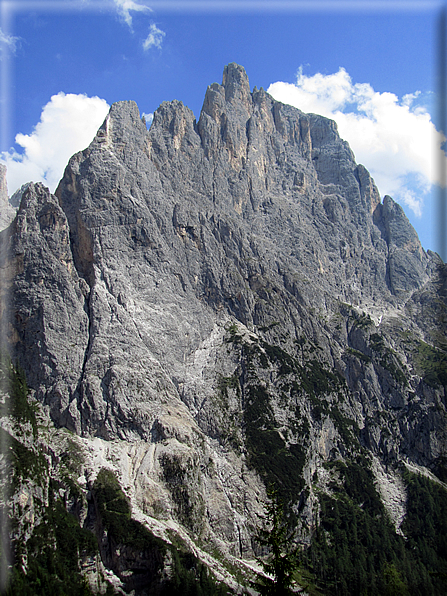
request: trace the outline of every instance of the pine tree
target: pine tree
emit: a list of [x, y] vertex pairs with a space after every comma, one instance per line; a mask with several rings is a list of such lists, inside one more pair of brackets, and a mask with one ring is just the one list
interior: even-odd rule
[[260, 531], [257, 539], [260, 545], [267, 547], [270, 552], [266, 560], [258, 559], [268, 577], [261, 577], [261, 584], [256, 587], [263, 596], [284, 596], [296, 593], [290, 589], [294, 583], [294, 573], [298, 567], [296, 549], [291, 548], [287, 527], [284, 517], [283, 505], [279, 499], [277, 490], [271, 487], [268, 491], [269, 500], [265, 506], [268, 528]]

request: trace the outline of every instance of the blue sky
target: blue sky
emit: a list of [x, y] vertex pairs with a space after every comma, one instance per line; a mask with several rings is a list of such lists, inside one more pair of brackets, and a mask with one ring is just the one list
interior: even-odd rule
[[149, 116], [164, 100], [181, 99], [198, 118], [207, 85], [221, 81], [223, 66], [233, 61], [245, 66], [252, 87], [263, 87], [283, 102], [294, 103], [304, 111], [323, 113], [337, 120], [341, 134], [349, 141], [358, 160], [372, 172], [382, 196], [387, 193], [400, 202], [426, 249], [441, 250], [437, 233], [437, 173], [440, 138], [437, 93], [438, 28], [442, 2], [386, 1], [275, 1], [269, 2], [208, 0], [204, 1], [96, 0], [1, 0], [0, 42], [2, 47], [1, 140], [2, 158], [10, 170], [9, 185], [13, 187], [30, 179], [42, 179], [54, 187], [70, 154], [87, 146], [111, 102], [134, 99], [142, 112]]

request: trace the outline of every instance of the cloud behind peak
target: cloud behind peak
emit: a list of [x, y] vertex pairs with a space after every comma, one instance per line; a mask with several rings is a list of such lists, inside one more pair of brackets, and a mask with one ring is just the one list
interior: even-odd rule
[[418, 103], [420, 91], [405, 95], [401, 100], [391, 92], [376, 92], [369, 83], [354, 83], [345, 68], [339, 68], [338, 72], [328, 75], [317, 73], [311, 76], [304, 75], [300, 66], [295, 84], [279, 82], [271, 84], [267, 91], [277, 100], [294, 106], [305, 112], [317, 113], [335, 120], [341, 137], [348, 141], [356, 157], [356, 161], [366, 166], [371, 173], [382, 195], [388, 194], [409, 207], [418, 218], [422, 215], [424, 197], [433, 185], [441, 183], [435, 166], [438, 162], [444, 137], [436, 129], [426, 108]]
[[24, 183], [31, 181], [45, 183], [53, 193], [70, 158], [75, 153], [84, 149], [89, 145], [108, 112], [109, 106], [105, 100], [98, 97], [89, 97], [83, 94], [66, 94], [61, 92], [52, 96], [50, 100], [43, 108], [40, 120], [30, 135], [20, 133], [16, 135], [16, 142], [22, 149], [22, 153], [12, 150], [1, 154], [0, 161], [7, 166], [7, 182], [10, 196]]

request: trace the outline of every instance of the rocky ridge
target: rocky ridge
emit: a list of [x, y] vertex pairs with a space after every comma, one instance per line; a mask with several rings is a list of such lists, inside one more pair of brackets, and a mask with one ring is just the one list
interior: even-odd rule
[[276, 482], [292, 516], [296, 541], [307, 546], [320, 519], [321, 493], [331, 495], [342, 476], [337, 464], [363, 458], [397, 532], [403, 533], [407, 494], [403, 471], [408, 467], [434, 471], [440, 487], [439, 465], [444, 461], [447, 435], [445, 348], [445, 267], [437, 254], [425, 252], [400, 206], [387, 196], [382, 201], [371, 177], [339, 136], [334, 121], [275, 102], [263, 89], [251, 91], [244, 68], [234, 64], [225, 67], [222, 84], [208, 86], [199, 120], [179, 100], [161, 104], [148, 131], [134, 102], [115, 103], [89, 148], [72, 157], [54, 196], [40, 184], [27, 185], [13, 224], [1, 233], [2, 325], [12, 357], [23, 367], [32, 393], [56, 427], [72, 431], [85, 456], [76, 481], [86, 492], [102, 467], [113, 470], [132, 504], [132, 515], [167, 541], [173, 528], [196, 554], [237, 589], [215, 555], [243, 566], [259, 552], [254, 537], [262, 517], [266, 484]]

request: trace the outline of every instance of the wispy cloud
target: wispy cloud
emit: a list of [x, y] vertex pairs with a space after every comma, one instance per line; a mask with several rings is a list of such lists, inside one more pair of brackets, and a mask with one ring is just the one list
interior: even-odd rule
[[348, 141], [356, 157], [357, 162], [366, 166], [371, 173], [382, 195], [388, 194], [409, 207], [419, 218], [422, 213], [424, 197], [430, 190], [432, 185], [441, 183], [436, 169], [445, 139], [436, 129], [426, 108], [418, 103], [420, 92], [405, 95], [402, 99], [390, 92], [378, 93], [367, 83], [354, 83], [345, 69], [341, 68], [337, 73], [326, 75], [319, 73], [306, 77], [300, 67], [295, 84], [277, 82], [270, 85], [268, 91], [276, 100], [293, 105], [303, 111], [320, 114], [336, 121], [341, 137]]
[[42, 182], [48, 186], [52, 192], [56, 188], [70, 157], [75, 153], [86, 148], [89, 144], [108, 113], [109, 107], [106, 101], [97, 97], [89, 97], [85, 95], [65, 94], [61, 92], [56, 95], [52, 96], [50, 101], [43, 107], [40, 120], [30, 135], [20, 134], [16, 135], [16, 143], [24, 149], [22, 153], [12, 150], [0, 154], [0, 161], [7, 166], [7, 182], [10, 196], [23, 184], [30, 181]]
[[153, 113], [147, 113], [143, 112], [142, 115], [146, 123], [147, 128], [149, 129], [152, 123], [154, 115]]
[[143, 48], [145, 51], [150, 49], [154, 47], [161, 50], [162, 43], [166, 33], [158, 28], [155, 24], [151, 24], [148, 37], [144, 40], [143, 44]]
[[6, 48], [13, 52], [14, 53], [21, 38], [9, 35], [6, 35], [0, 27], [0, 46], [2, 49]]
[[[128, 26], [133, 30], [133, 24], [131, 12], [149, 13], [153, 12], [149, 6], [133, 0], [113, 0], [118, 12]], [[166, 33], [160, 29], [154, 24], [152, 23], [149, 28], [149, 33], [142, 43], [143, 49], [146, 51], [152, 48], [161, 49], [162, 43]]]
[[132, 19], [131, 12], [152, 12], [152, 9], [147, 5], [136, 2], [133, 0], [113, 0], [117, 8], [119, 13], [130, 28], [132, 28]]

